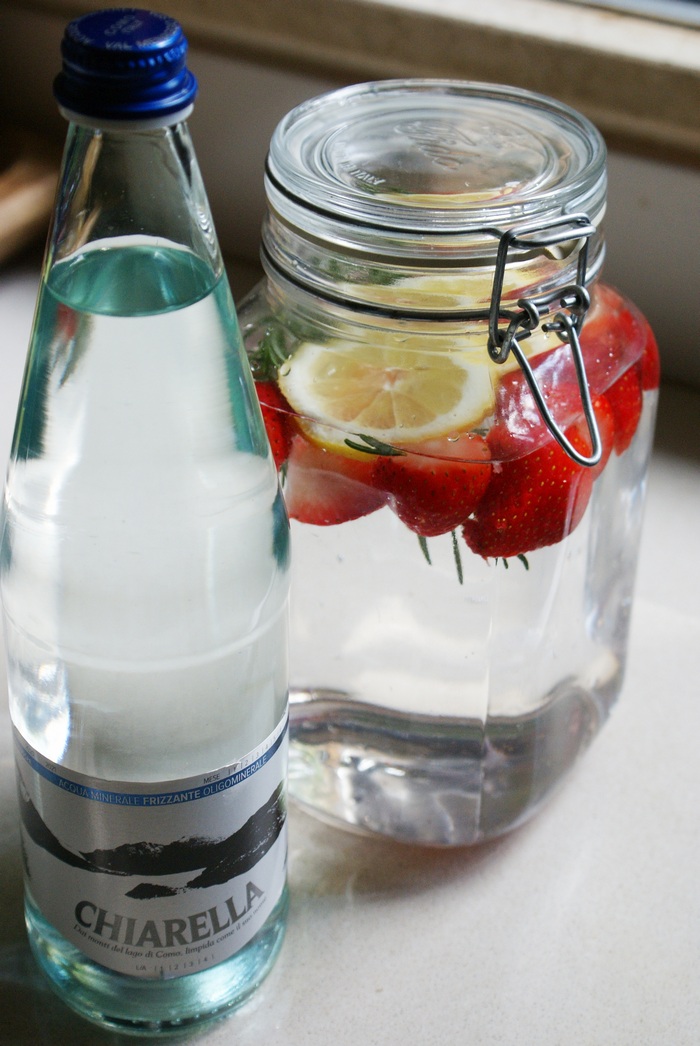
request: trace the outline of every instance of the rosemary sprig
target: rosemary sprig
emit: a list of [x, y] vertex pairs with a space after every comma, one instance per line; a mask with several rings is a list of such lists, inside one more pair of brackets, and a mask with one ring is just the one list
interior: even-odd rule
[[365, 441], [362, 443], [357, 442], [353, 439], [345, 438], [344, 443], [350, 448], [370, 454], [381, 456], [398, 456], [405, 455], [407, 452], [385, 443], [367, 434], [354, 434], [358, 440]]
[[[522, 554], [517, 554], [516, 558], [521, 561], [526, 571], [529, 571], [529, 563], [526, 556]], [[506, 569], [509, 569], [510, 565], [509, 559], [505, 557], [497, 557], [495, 561], [496, 565], [501, 561]]]
[[456, 567], [458, 580], [460, 585], [463, 585], [464, 577], [460, 550], [458, 544], [457, 533], [454, 529], [451, 533], [453, 553]]
[[419, 545], [428, 565], [433, 565], [431, 560], [426, 538], [422, 535], [418, 535], [418, 539]]

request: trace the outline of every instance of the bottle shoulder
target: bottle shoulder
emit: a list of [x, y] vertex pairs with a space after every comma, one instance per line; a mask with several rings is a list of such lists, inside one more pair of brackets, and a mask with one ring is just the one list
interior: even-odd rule
[[126, 317], [153, 315], [187, 307], [212, 294], [225, 277], [222, 270], [216, 270], [190, 250], [163, 238], [140, 235], [123, 235], [96, 240], [50, 266], [46, 279], [46, 288], [59, 302], [79, 312]]
[[173, 126], [151, 128], [90, 128], [71, 123], [67, 135], [47, 256], [49, 266], [81, 253], [94, 244], [123, 237], [142, 237], [185, 249], [218, 275], [223, 269], [223, 262], [199, 166], [187, 124], [182, 122]]

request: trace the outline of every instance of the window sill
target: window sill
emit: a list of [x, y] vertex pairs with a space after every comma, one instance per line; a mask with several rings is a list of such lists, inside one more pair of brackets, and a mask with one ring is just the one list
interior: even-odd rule
[[[497, 0], [488, 11], [483, 0], [163, 0], [164, 8], [182, 20], [192, 44], [191, 63], [202, 86], [192, 126], [222, 246], [236, 261], [233, 271], [242, 290], [256, 279], [260, 229], [265, 207], [262, 172], [270, 137], [279, 119], [295, 105], [332, 87], [364, 79], [400, 75], [425, 75], [509, 82], [561, 98], [590, 116], [603, 131], [610, 147], [606, 279], [626, 291], [646, 312], [661, 344], [665, 377], [700, 387], [700, 304], [697, 293], [697, 273], [700, 269], [700, 214], [693, 204], [700, 191], [700, 30], [626, 17], [557, 0]], [[50, 93], [64, 21], [105, 0], [14, 0], [13, 5], [0, 5], [0, 65], [7, 81], [23, 87], [7, 95], [7, 118], [62, 141], [65, 130]], [[516, 10], [529, 29], [511, 29]]]
[[[166, 9], [182, 21], [192, 42], [202, 48], [298, 70], [329, 74], [344, 80], [394, 76], [438, 76], [508, 83], [555, 96], [588, 115], [601, 129], [612, 146], [666, 160], [700, 164], [700, 29], [551, 0], [501, 0], [487, 5], [483, 0], [293, 0], [167, 0]], [[22, 6], [65, 14], [103, 6], [103, 0], [18, 0]]]

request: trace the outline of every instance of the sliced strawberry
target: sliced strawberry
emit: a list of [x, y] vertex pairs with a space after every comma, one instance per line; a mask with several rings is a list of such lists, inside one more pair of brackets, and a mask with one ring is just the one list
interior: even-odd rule
[[399, 455], [379, 457], [374, 481], [390, 495], [389, 502], [395, 513], [409, 529], [424, 537], [436, 536], [454, 530], [474, 511], [485, 491], [491, 475], [490, 454], [486, 441], [479, 435], [465, 434], [457, 440], [437, 439], [418, 444], [408, 452]]
[[[580, 342], [589, 388], [593, 397], [603, 393], [632, 365], [649, 353], [649, 382], [654, 380], [653, 346], [648, 346], [650, 334], [648, 323], [635, 307], [610, 287], [599, 285], [593, 289], [591, 307], [580, 333]], [[529, 360], [544, 398], [553, 412], [569, 409], [569, 422], [579, 413], [580, 397], [575, 393], [577, 378], [571, 347], [563, 343]], [[522, 372], [517, 368], [502, 378], [497, 393], [497, 410], [514, 432], [521, 432], [526, 439], [540, 426], [539, 411]], [[567, 417], [556, 417], [560, 424], [566, 423]]]
[[648, 324], [637, 308], [614, 289], [604, 284], [598, 284], [592, 292], [592, 306], [583, 324], [580, 335], [580, 342], [586, 368], [589, 386], [594, 393], [605, 392], [621, 373], [641, 357], [648, 337]]
[[[495, 426], [498, 430], [498, 453], [501, 460], [522, 456], [548, 444], [552, 435], [521, 371], [507, 374], [497, 389]], [[565, 431], [573, 425], [583, 434], [587, 432], [583, 414], [583, 405], [578, 383], [553, 374], [554, 367], [543, 369], [538, 376], [538, 383], [553, 419], [560, 430]], [[605, 397], [596, 394], [592, 399], [592, 406], [598, 422], [603, 446], [604, 464], [613, 448], [612, 435], [611, 408]]]
[[[518, 369], [506, 375], [497, 387], [495, 425], [500, 429], [499, 452], [507, 457], [521, 456], [549, 442], [551, 433], [537, 404], [522, 371]], [[558, 349], [541, 359], [540, 365], [534, 367], [539, 387], [555, 422], [564, 431], [581, 416], [583, 408], [580, 391], [574, 375], [561, 376], [557, 365]]]
[[657, 389], [660, 381], [660, 359], [658, 347], [655, 337], [650, 327], [647, 327], [647, 338], [644, 350], [639, 364], [641, 384], [644, 391]]
[[271, 382], [256, 382], [255, 387], [261, 407], [265, 427], [275, 463], [278, 470], [289, 456], [294, 428], [292, 419], [293, 413], [290, 407], [275, 384]]
[[629, 446], [638, 427], [643, 405], [643, 397], [640, 373], [638, 367], [631, 367], [607, 390], [606, 397], [612, 409], [614, 421], [614, 448], [617, 454], [622, 454]]
[[[654, 336], [647, 321], [635, 306], [610, 287], [601, 284], [594, 292], [594, 307], [591, 315], [584, 324], [580, 340], [590, 385], [596, 391], [603, 390], [611, 405], [615, 420], [615, 451], [621, 455], [630, 444], [638, 426], [643, 406], [643, 390], [658, 388], [660, 370], [658, 350]], [[626, 363], [627, 368], [620, 372]]]
[[319, 525], [335, 525], [367, 515], [385, 504], [386, 498], [374, 485], [376, 457], [370, 454], [355, 457], [331, 452], [305, 438], [299, 433], [292, 438], [284, 486], [284, 497], [290, 517], [303, 523]]
[[[496, 426], [488, 436], [492, 458], [505, 457], [493, 470], [493, 477], [472, 519], [465, 521], [462, 531], [465, 541], [472, 551], [485, 557], [505, 558], [523, 554], [560, 541], [574, 530], [584, 515], [595, 480], [605, 466], [613, 444], [613, 421], [611, 408], [604, 397], [598, 397], [594, 405], [603, 444], [603, 456], [600, 463], [592, 468], [578, 465], [552, 437], [544, 446], [520, 458], [508, 457], [512, 450], [511, 434], [502, 426]], [[568, 428], [566, 435], [579, 452], [586, 453], [591, 448], [582, 423]]]
[[[629, 445], [639, 422], [642, 405], [642, 390], [658, 384], [658, 351], [648, 324], [639, 311], [610, 287], [599, 285], [594, 289], [592, 308], [582, 327], [580, 341], [589, 388], [594, 399], [604, 393], [608, 396], [616, 418], [615, 450], [621, 454]], [[511, 435], [511, 452], [517, 455], [544, 445], [549, 440], [549, 433], [522, 371], [518, 368], [503, 377], [496, 391], [496, 424], [503, 423]], [[529, 360], [537, 383], [556, 422], [563, 429], [577, 422], [582, 409], [571, 347], [563, 344]]]

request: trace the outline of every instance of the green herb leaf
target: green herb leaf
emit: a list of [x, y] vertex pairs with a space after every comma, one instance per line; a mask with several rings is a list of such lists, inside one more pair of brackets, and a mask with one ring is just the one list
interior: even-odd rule
[[451, 531], [453, 552], [459, 583], [462, 586], [464, 580], [461, 556], [457, 538], [457, 534], [455, 530]]
[[344, 443], [351, 448], [366, 453], [381, 456], [397, 456], [406, 455], [405, 451], [401, 450], [365, 434], [355, 434], [358, 440], [365, 441], [362, 444], [348, 438], [344, 439]]

